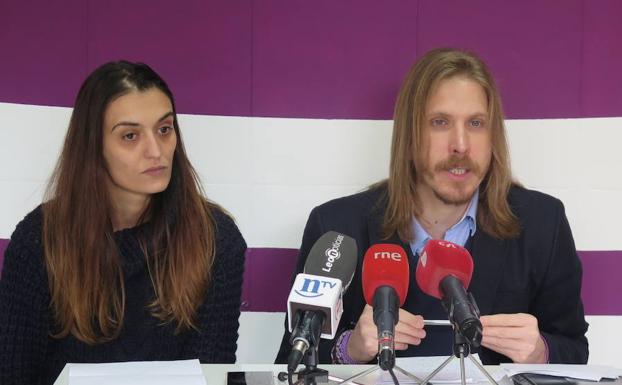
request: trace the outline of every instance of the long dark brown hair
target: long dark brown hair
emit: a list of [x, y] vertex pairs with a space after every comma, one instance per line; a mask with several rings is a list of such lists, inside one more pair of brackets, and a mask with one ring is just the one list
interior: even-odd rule
[[214, 252], [215, 232], [212, 211], [216, 206], [205, 198], [196, 172], [187, 158], [177, 120], [173, 96], [168, 86], [158, 74], [145, 64], [120, 61], [102, 65], [89, 75], [78, 92], [62, 151], [49, 183], [44, 204], [43, 247], [51, 294], [51, 304], [58, 327], [53, 336], [59, 339], [71, 334], [81, 341], [91, 344], [106, 342], [117, 337], [122, 327], [125, 308], [124, 276], [111, 222], [111, 203], [105, 182], [108, 175], [103, 155], [103, 124], [104, 114], [109, 104], [118, 97], [133, 91], [141, 92], [155, 88], [167, 95], [173, 108], [175, 132], [177, 136], [170, 182], [164, 191], [152, 195], [149, 204], [138, 223], [148, 220], [149, 235], [138, 235], [141, 248], [145, 254], [156, 296], [149, 306], [152, 314], [164, 322], [176, 321], [176, 332], [195, 327], [194, 316], [209, 284]]
[[499, 239], [515, 238], [520, 231], [519, 224], [508, 203], [507, 196], [513, 181], [511, 173], [510, 161], [500, 97], [490, 72], [483, 61], [474, 54], [450, 48], [431, 50], [420, 58], [409, 71], [401, 87], [395, 107], [389, 179], [376, 186], [387, 186], [387, 206], [383, 223], [383, 236], [388, 237], [396, 233], [406, 242], [412, 239], [412, 216], [420, 213], [421, 209], [417, 205], [415, 185], [417, 178], [416, 162], [413, 156], [422, 150], [423, 129], [426, 105], [429, 97], [440, 81], [457, 76], [464, 76], [478, 83], [486, 93], [488, 101], [488, 111], [492, 132], [492, 158], [490, 166], [480, 186], [477, 220], [483, 231]]

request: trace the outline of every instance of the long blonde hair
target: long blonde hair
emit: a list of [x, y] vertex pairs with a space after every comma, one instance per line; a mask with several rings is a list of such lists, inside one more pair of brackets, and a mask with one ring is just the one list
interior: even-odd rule
[[441, 80], [456, 76], [464, 76], [477, 82], [487, 94], [489, 119], [492, 129], [492, 158], [490, 166], [480, 186], [480, 191], [477, 218], [478, 224], [483, 231], [496, 238], [505, 239], [517, 237], [520, 229], [518, 221], [508, 204], [507, 195], [513, 182], [512, 178], [501, 103], [493, 78], [483, 61], [473, 54], [455, 49], [444, 48], [430, 51], [418, 60], [409, 71], [401, 87], [395, 107], [389, 179], [379, 184], [387, 186], [387, 206], [383, 223], [383, 236], [389, 237], [397, 233], [402, 240], [408, 241], [412, 239], [412, 215], [417, 215], [421, 210], [415, 198], [415, 185], [417, 178], [417, 172], [413, 154], [418, 154], [422, 147], [422, 131], [427, 101], [432, 92]]

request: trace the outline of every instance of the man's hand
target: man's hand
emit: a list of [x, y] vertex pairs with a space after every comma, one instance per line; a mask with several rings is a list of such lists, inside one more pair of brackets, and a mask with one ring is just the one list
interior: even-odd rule
[[[367, 362], [373, 359], [377, 355], [378, 351], [377, 328], [373, 320], [373, 307], [366, 305], [349, 340], [347, 349], [350, 357], [358, 362]], [[424, 325], [423, 318], [418, 315], [414, 315], [402, 309], [399, 309], [399, 321], [395, 329], [395, 350], [403, 350], [407, 349], [409, 345], [419, 345], [426, 334], [423, 329]]]
[[506, 356], [516, 363], [546, 363], [548, 358], [547, 355], [547, 348], [538, 328], [538, 322], [536, 318], [529, 314], [519, 313], [517, 314], [502, 314], [483, 316], [480, 319], [483, 326], [483, 332], [482, 345]]

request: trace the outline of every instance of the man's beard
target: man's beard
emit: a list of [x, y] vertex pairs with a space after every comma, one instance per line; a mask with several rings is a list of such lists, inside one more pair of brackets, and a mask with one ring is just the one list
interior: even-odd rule
[[468, 203], [472, 198], [475, 191], [479, 186], [479, 183], [471, 188], [463, 183], [457, 182], [451, 182], [451, 188], [447, 191], [442, 191], [433, 184], [435, 173], [449, 172], [452, 168], [462, 168], [473, 174], [477, 179], [481, 180], [482, 174], [481, 168], [467, 156], [460, 157], [453, 154], [451, 157], [436, 164], [432, 173], [428, 167], [424, 167], [423, 177], [427, 180], [429, 186], [436, 198], [445, 204], [459, 206]]
[[460, 191], [456, 194], [457, 193], [444, 193], [432, 187], [432, 190], [437, 199], [438, 199], [445, 204], [448, 205], [460, 206], [467, 203], [472, 199], [475, 189], [469, 192], [465, 190]]

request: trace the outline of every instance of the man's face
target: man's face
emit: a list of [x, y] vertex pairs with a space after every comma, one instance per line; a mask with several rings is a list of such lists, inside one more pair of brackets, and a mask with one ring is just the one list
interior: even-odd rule
[[417, 170], [417, 193], [423, 200], [435, 199], [445, 204], [460, 205], [468, 203], [484, 177], [490, 165], [492, 149], [491, 140], [491, 128], [488, 119], [487, 97], [483, 88], [477, 83], [469, 78], [458, 76], [442, 80], [432, 92], [425, 108], [421, 153], [415, 155]]

